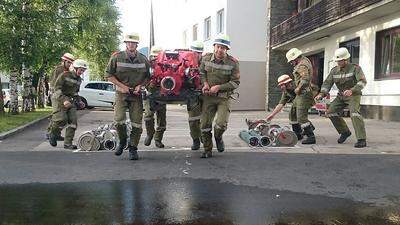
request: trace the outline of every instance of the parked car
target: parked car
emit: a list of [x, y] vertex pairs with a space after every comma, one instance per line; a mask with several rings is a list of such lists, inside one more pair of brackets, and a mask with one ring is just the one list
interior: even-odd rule
[[82, 82], [80, 89], [79, 95], [82, 97], [82, 100], [85, 104], [85, 108], [98, 107], [113, 107], [115, 100], [115, 87], [112, 82], [102, 81], [91, 81], [87, 82]]

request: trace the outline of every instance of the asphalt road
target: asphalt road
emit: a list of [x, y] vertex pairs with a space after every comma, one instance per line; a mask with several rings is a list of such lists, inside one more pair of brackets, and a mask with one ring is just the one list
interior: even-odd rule
[[[327, 154], [323, 154], [324, 145], [310, 147], [298, 146], [294, 148], [263, 150], [248, 148], [237, 136], [237, 131], [241, 126], [242, 112], [234, 112], [231, 117], [232, 125], [225, 138], [227, 151], [223, 153], [215, 153], [212, 159], [199, 159], [200, 151], [189, 151], [190, 141], [186, 119], [182, 121], [185, 112], [177, 107], [168, 111], [169, 127], [165, 136], [166, 150], [140, 146], [140, 161], [129, 161], [126, 152], [120, 157], [114, 156], [112, 152], [74, 152], [50, 147], [44, 139], [47, 122], [42, 122], [0, 142], [0, 224], [14, 223], [19, 224], [31, 223], [42, 224], [275, 224], [400, 224], [400, 154], [375, 154], [359, 152], [353, 154], [332, 152], [330, 147]], [[112, 121], [112, 111], [80, 111], [80, 126], [77, 136], [84, 131]], [[257, 117], [261, 112], [246, 112], [247, 116]], [[74, 215], [73, 219], [65, 215]]]

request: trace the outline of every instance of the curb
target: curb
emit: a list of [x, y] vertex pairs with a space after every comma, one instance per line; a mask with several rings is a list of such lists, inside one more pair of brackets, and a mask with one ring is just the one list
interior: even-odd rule
[[48, 118], [51, 117], [52, 114], [51, 114], [44, 117], [37, 119], [19, 127], [13, 129], [9, 131], [3, 132], [5, 133], [0, 133], [0, 140], [2, 140], [21, 131], [22, 131], [31, 126]]

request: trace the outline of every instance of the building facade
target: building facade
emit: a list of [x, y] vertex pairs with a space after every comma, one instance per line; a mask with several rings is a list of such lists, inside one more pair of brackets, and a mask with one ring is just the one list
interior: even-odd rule
[[[280, 7], [280, 15], [287, 14], [286, 18], [271, 14], [278, 1], [270, 1], [271, 6], [270, 13], [271, 17], [270, 36], [267, 69], [268, 82], [273, 82], [277, 75], [271, 68], [276, 61], [284, 61], [284, 53], [293, 46], [302, 50], [311, 60], [315, 66], [313, 76], [314, 82], [320, 85], [327, 76], [329, 72], [336, 64], [332, 59], [335, 50], [340, 47], [347, 47], [352, 55], [350, 61], [361, 66], [365, 74], [368, 84], [364, 89], [361, 102], [363, 115], [368, 118], [388, 120], [400, 120], [400, 61], [400, 0], [319, 0], [315, 1], [305, 0], [299, 0], [287, 3], [285, 8]], [[278, 101], [273, 85], [267, 85], [267, 106], [271, 107]]]
[[202, 1], [192, 0], [185, 0], [185, 19], [182, 34], [183, 46], [187, 48], [194, 40], [200, 40], [204, 42], [206, 52], [213, 52], [212, 42], [216, 35], [223, 33], [230, 36], [232, 48], [227, 52], [239, 60], [241, 73], [241, 83], [238, 90], [239, 94], [239, 101], [232, 101], [233, 110], [265, 110], [265, 84], [266, 74], [265, 70], [266, 62], [267, 27], [266, 8], [267, 0], [254, 1], [232, 0], [206, 0]]

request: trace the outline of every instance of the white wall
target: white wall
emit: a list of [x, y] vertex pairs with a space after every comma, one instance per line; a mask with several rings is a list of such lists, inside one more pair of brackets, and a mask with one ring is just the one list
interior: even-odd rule
[[266, 0], [251, 1], [235, 0], [229, 0], [228, 3], [226, 12], [227, 22], [227, 33], [231, 37], [232, 48], [231, 53], [242, 61], [261, 61], [266, 62], [267, 26], [267, 4]]
[[[193, 25], [198, 23], [198, 40], [204, 41], [205, 47], [205, 52], [213, 52], [212, 42], [217, 34], [217, 11], [224, 9], [224, 33], [230, 36], [231, 42], [231, 50], [227, 53], [238, 59], [240, 63], [241, 81], [238, 91], [240, 95], [239, 101], [233, 101], [232, 108], [236, 110], [242, 110], [265, 109], [265, 73], [267, 34], [267, 18], [266, 14], [267, 4], [266, 0], [251, 1], [235, 0], [187, 0], [185, 6], [188, 10], [187, 11], [183, 34], [186, 29], [186, 41], [183, 41], [187, 47], [191, 44], [193, 33]], [[204, 19], [211, 17], [211, 39], [204, 40]]]
[[332, 60], [334, 52], [338, 47], [340, 42], [348, 41], [355, 38], [360, 37], [360, 60], [359, 64], [362, 68], [365, 74], [367, 81], [367, 85], [363, 90], [362, 104], [369, 105], [396, 106], [400, 106], [400, 98], [397, 96], [389, 96], [391, 95], [400, 94], [400, 79], [376, 81], [374, 80], [375, 72], [375, 56], [376, 32], [400, 25], [400, 15], [391, 15], [370, 22], [342, 32], [332, 35], [328, 38], [319, 41], [311, 42], [305, 45], [298, 47], [306, 53], [312, 53], [321, 51], [325, 51], [324, 77], [326, 77], [332, 67], [336, 65]]
[[[200, 1], [196, 0], [187, 0], [184, 6], [185, 10], [185, 20], [182, 20], [183, 24], [182, 37], [185, 29], [187, 33], [186, 40], [186, 46], [181, 46], [188, 48], [192, 42], [193, 32], [193, 25], [198, 24], [198, 32], [197, 34], [198, 40], [204, 41], [205, 47], [206, 52], [213, 52], [212, 41], [216, 34], [216, 21], [217, 21], [216, 17], [218, 10], [224, 9], [224, 13], [225, 25], [224, 29], [226, 29], [227, 12], [226, 5], [227, 0], [204, 0]], [[211, 38], [208, 40], [204, 40], [204, 21], [207, 17], [211, 17]]]

